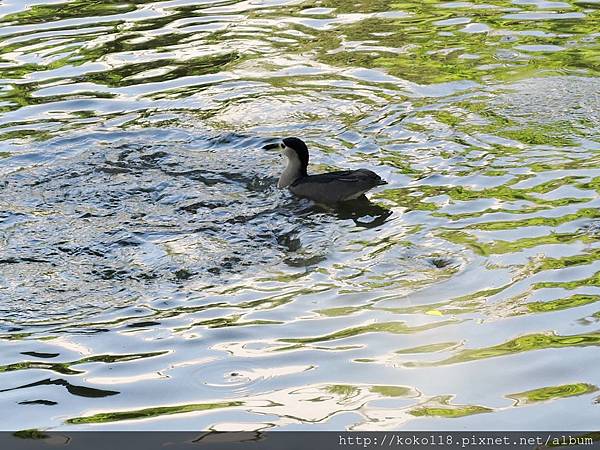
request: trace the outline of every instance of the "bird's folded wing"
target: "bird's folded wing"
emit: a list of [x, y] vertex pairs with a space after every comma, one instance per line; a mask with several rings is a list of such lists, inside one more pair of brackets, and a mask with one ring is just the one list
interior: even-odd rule
[[365, 179], [364, 175], [359, 174], [358, 171], [351, 171], [342, 171], [319, 174], [310, 176], [299, 181], [302, 183], [306, 183], [307, 182], [317, 184], [325, 184], [335, 182], [350, 183], [354, 183]]

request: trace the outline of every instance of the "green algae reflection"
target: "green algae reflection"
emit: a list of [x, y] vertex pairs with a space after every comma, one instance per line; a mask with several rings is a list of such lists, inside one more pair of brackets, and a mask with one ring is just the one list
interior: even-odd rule
[[[562, 336], [551, 333], [536, 333], [519, 337], [495, 346], [477, 349], [465, 349], [450, 357], [441, 361], [433, 363], [422, 363], [418, 365], [434, 365], [437, 366], [461, 363], [517, 354], [537, 350], [573, 347], [577, 347], [600, 346], [600, 333], [583, 334]], [[407, 366], [417, 365], [416, 363], [406, 363]]]
[[105, 363], [114, 363], [134, 361], [140, 359], [156, 357], [169, 353], [168, 351], [153, 352], [133, 354], [113, 355], [98, 355], [87, 357], [74, 361], [59, 363], [50, 363], [42, 361], [26, 361], [10, 364], [0, 366], [0, 373], [31, 369], [43, 369], [53, 371], [65, 375], [74, 375], [84, 373], [83, 371], [77, 370], [70, 367], [75, 365], [100, 362]]
[[419, 394], [412, 388], [404, 386], [392, 385], [380, 385], [364, 386], [344, 385], [338, 384], [336, 385], [327, 385], [322, 389], [326, 392], [338, 396], [342, 400], [347, 400], [359, 396], [365, 387], [369, 392], [384, 397], [396, 398], [399, 397], [415, 397]]
[[[517, 13], [507, 14], [508, 2], [447, 2], [439, 0], [417, 1], [383, 1], [349, 4], [340, 0], [328, 0], [318, 3], [319, 7], [334, 8], [336, 13], [349, 12], [362, 15], [362, 19], [317, 32], [311, 29], [314, 39], [300, 45], [300, 51], [314, 53], [317, 59], [330, 65], [385, 69], [389, 73], [402, 79], [428, 84], [468, 79], [479, 80], [493, 76], [499, 79], [512, 79], [525, 77], [542, 68], [555, 71], [584, 71], [595, 75], [600, 69], [600, 63], [597, 57], [598, 43], [589, 37], [600, 27], [600, 15], [596, 9], [586, 9], [586, 5], [576, 3], [551, 5], [549, 11], [556, 12], [566, 7], [571, 15], [553, 14], [543, 19], [529, 20], [527, 5], [511, 5]], [[536, 142], [545, 137], [533, 129], [522, 138]], [[365, 45], [345, 46], [346, 42], [376, 44], [370, 47]], [[542, 51], [545, 45], [550, 45], [554, 51]], [[304, 2], [297, 10], [312, 6]], [[371, 15], [381, 11], [388, 11], [388, 14]], [[530, 33], [534, 25], [537, 33]]]
[[147, 419], [161, 416], [179, 414], [242, 406], [244, 402], [236, 401], [231, 402], [209, 403], [201, 403], [161, 407], [155, 407], [135, 410], [114, 412], [105, 413], [101, 413], [90, 416], [73, 418], [66, 420], [66, 424], [85, 424], [115, 422], [129, 420]]
[[414, 347], [405, 349], [398, 350], [394, 353], [401, 354], [414, 354], [429, 353], [433, 353], [451, 350], [457, 348], [461, 344], [456, 342], [444, 342], [440, 343], [436, 343]]
[[503, 254], [512, 253], [544, 245], [566, 244], [570, 244], [578, 241], [588, 243], [595, 241], [592, 237], [584, 235], [580, 233], [553, 233], [546, 235], [535, 237], [520, 238], [514, 241], [505, 241], [499, 240], [486, 243], [479, 242], [476, 237], [464, 232], [452, 230], [440, 232], [439, 236], [444, 238], [453, 243], [464, 245], [470, 248], [476, 253], [483, 256], [487, 256], [495, 254]]
[[575, 383], [556, 386], [545, 387], [508, 395], [506, 397], [516, 400], [516, 405], [523, 405], [559, 399], [569, 397], [584, 395], [598, 391], [597, 387], [593, 385], [585, 383]]
[[376, 323], [350, 328], [337, 332], [326, 335], [308, 338], [288, 338], [280, 339], [281, 342], [296, 343], [304, 344], [341, 339], [369, 333], [379, 332], [395, 334], [410, 334], [437, 328], [443, 326], [458, 323], [454, 320], [435, 322], [419, 326], [411, 327], [403, 322], [394, 322]]
[[370, 388], [370, 392], [378, 394], [385, 397], [404, 397], [415, 396], [415, 391], [410, 388], [402, 386], [386, 385], [379, 386], [373, 386]]
[[421, 417], [433, 416], [447, 418], [457, 418], [479, 414], [493, 412], [493, 409], [478, 405], [455, 405], [450, 402], [453, 396], [445, 396], [447, 395], [433, 398], [424, 405], [410, 410], [409, 413], [414, 416]]
[[594, 303], [600, 300], [600, 296], [594, 295], [584, 295], [579, 294], [551, 301], [539, 302], [531, 302], [526, 305], [529, 311], [538, 313], [543, 312], [550, 312], [573, 308], [589, 304]]

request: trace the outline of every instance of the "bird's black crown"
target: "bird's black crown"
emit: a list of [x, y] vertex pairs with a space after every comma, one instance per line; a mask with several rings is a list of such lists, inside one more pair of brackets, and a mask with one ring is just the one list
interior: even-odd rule
[[309, 156], [308, 149], [305, 143], [301, 139], [294, 137], [290, 137], [283, 139], [284, 145], [294, 150], [297, 154], [300, 160], [302, 165], [302, 169], [305, 176], [309, 160]]

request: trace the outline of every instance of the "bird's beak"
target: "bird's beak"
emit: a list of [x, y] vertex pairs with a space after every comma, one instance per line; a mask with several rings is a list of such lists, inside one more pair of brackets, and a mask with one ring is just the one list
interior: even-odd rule
[[268, 144], [264, 146], [263, 145], [263, 150], [270, 150], [281, 149], [281, 144], [279, 143], [271, 143], [273, 144]]

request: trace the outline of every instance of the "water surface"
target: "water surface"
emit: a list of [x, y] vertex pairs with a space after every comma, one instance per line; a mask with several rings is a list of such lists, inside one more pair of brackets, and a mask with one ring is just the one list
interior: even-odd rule
[[[600, 344], [600, 3], [593, 1], [498, 0], [463, 2], [373, 0], [354, 3], [339, 0], [115, 1], [8, 0], [0, 6], [0, 410], [12, 412], [2, 420], [2, 429], [121, 430], [524, 429], [593, 429], [599, 420]], [[366, 166], [390, 182], [370, 194], [371, 203], [341, 210], [324, 209], [275, 189], [283, 160], [262, 146], [284, 136], [300, 136], [310, 145], [312, 172]]]

